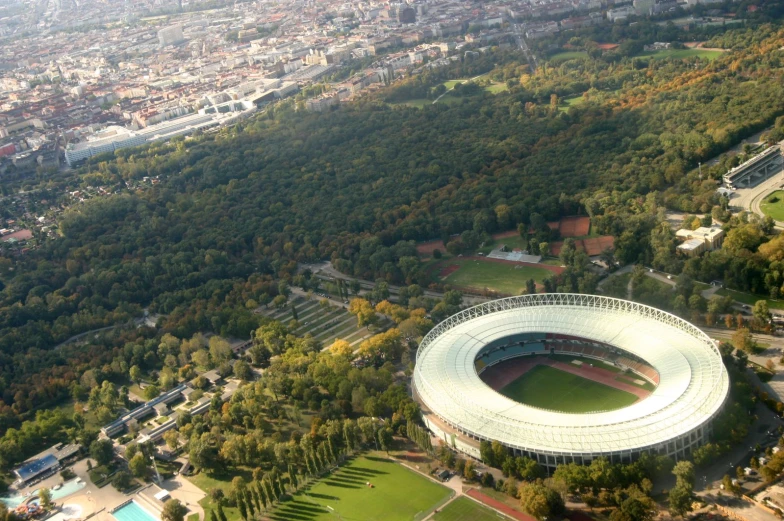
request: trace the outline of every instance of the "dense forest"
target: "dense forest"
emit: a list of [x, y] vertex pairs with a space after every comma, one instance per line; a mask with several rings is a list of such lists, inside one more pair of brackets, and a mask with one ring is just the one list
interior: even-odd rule
[[[297, 274], [297, 263], [328, 259], [346, 276], [426, 287], [429, 280], [417, 256], [415, 242], [430, 239], [454, 240], [457, 233], [476, 241], [496, 231], [533, 227], [538, 234], [548, 221], [565, 215], [590, 214], [596, 232], [616, 236], [615, 258], [622, 263], [645, 262], [705, 281], [725, 272], [731, 286], [771, 294], [781, 289], [781, 240], [767, 241], [765, 224], [727, 216], [727, 204], [715, 192], [720, 174], [746, 156], [725, 156], [699, 174], [696, 167], [771, 124], [768, 140], [784, 138], [784, 32], [772, 24], [729, 30], [713, 36], [712, 44], [733, 49], [715, 60], [658, 58], [614, 51], [596, 53], [585, 35], [570, 44], [592, 49], [586, 57], [542, 64], [532, 75], [520, 53], [496, 48], [478, 56], [468, 55], [451, 68], [406, 79], [375, 95], [326, 114], [298, 111], [293, 101], [275, 105], [252, 119], [220, 132], [97, 157], [76, 171], [54, 175], [26, 188], [57, 195], [66, 187], [106, 186], [118, 194], [72, 207], [60, 221], [61, 236], [24, 256], [0, 256], [0, 386], [3, 426], [18, 425], [21, 416], [69, 397], [83, 397], [83, 387], [124, 378], [130, 366], [140, 363], [158, 371], [162, 365], [156, 333], [146, 330], [117, 330], [100, 346], [53, 348], [80, 332], [131, 321], [145, 310], [163, 315], [162, 330], [184, 338], [203, 331], [244, 338], [264, 324], [248, 303], [268, 304], [290, 284], [313, 289], [319, 283], [307, 274]], [[659, 226], [667, 209], [714, 214], [735, 238], [722, 251], [686, 262], [674, 257], [674, 236]], [[510, 88], [499, 95], [472, 88], [455, 103], [428, 105], [421, 109], [388, 103], [426, 94], [446, 79], [483, 72]], [[576, 254], [566, 259], [567, 273], [547, 283], [550, 291], [595, 291], [596, 281], [584, 275], [585, 257]], [[129, 191], [125, 182], [155, 176], [160, 182], [147, 190]], [[400, 411], [397, 397], [379, 397], [387, 411]], [[92, 370], [89, 382], [77, 376]], [[317, 350], [307, 347], [303, 360]]]

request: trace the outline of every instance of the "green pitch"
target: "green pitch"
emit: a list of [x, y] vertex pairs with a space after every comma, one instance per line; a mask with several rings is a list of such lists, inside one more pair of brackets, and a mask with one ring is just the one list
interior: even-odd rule
[[[444, 267], [452, 265], [460, 265], [459, 269], [439, 281], [444, 283], [459, 286], [480, 289], [488, 288], [503, 293], [514, 295], [518, 295], [525, 289], [526, 281], [533, 278], [535, 282], [540, 283], [554, 273], [546, 269], [528, 265], [513, 265], [476, 259], [452, 258], [441, 262], [439, 266]], [[438, 277], [438, 269], [433, 273]]]
[[777, 190], [764, 198], [759, 206], [762, 212], [776, 220], [784, 220], [784, 191], [780, 190]]
[[510, 519], [466, 497], [459, 497], [448, 504], [432, 517], [436, 521], [497, 521], [502, 520], [506, 521]]
[[500, 390], [501, 394], [521, 403], [541, 408], [569, 413], [583, 413], [619, 409], [632, 404], [637, 400], [637, 396], [549, 366], [538, 365]]
[[[409, 521], [423, 518], [451, 496], [451, 490], [390, 460], [375, 456], [360, 456], [318, 481], [306, 491], [296, 494], [292, 500], [283, 503], [268, 517], [277, 521], [333, 521], [340, 518], [347, 520], [364, 521]], [[374, 488], [366, 486], [369, 481]]]

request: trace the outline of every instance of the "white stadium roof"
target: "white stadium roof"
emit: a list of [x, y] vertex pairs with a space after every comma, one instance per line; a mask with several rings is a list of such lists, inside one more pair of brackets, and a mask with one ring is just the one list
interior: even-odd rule
[[[425, 338], [419, 348], [414, 379], [417, 394], [427, 407], [447, 422], [480, 439], [496, 440], [510, 447], [541, 453], [593, 455], [634, 451], [662, 445], [702, 428], [720, 411], [728, 394], [729, 380], [718, 349], [701, 330], [674, 315], [633, 302], [598, 296], [570, 294], [540, 294], [501, 299], [467, 309], [438, 324]], [[641, 358], [659, 372], [660, 384], [648, 398], [620, 410], [583, 414], [575, 414], [544, 410], [516, 402], [493, 390], [480, 379], [474, 363], [482, 348], [493, 340], [525, 332], [570, 335], [611, 345]]]

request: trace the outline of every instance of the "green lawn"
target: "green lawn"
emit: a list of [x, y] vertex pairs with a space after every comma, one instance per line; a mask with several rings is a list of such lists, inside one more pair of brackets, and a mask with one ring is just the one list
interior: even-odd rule
[[[217, 508], [210, 497], [209, 492], [214, 488], [218, 488], [222, 489], [225, 495], [228, 495], [233, 477], [238, 475], [243, 477], [248, 482], [252, 480], [252, 474], [250, 470], [244, 469], [234, 469], [230, 471], [226, 469], [222, 472], [216, 472], [209, 474], [202, 472], [188, 478], [191, 482], [208, 494], [199, 503], [206, 512]], [[241, 516], [238, 508], [234, 507], [224, 506], [223, 509], [228, 521], [241, 521]]]
[[485, 87], [485, 91], [495, 94], [502, 92], [508, 91], [508, 85], [505, 83], [493, 83]]
[[432, 517], [436, 521], [491, 521], [506, 520], [508, 518], [466, 497], [459, 497], [448, 504]]
[[504, 395], [516, 401], [541, 408], [569, 413], [582, 413], [612, 410], [622, 408], [632, 404], [638, 399], [635, 395], [547, 366], [539, 365], [520, 377], [499, 391]]
[[448, 284], [464, 287], [469, 287], [481, 290], [485, 288], [510, 295], [519, 295], [525, 288], [526, 280], [533, 278], [537, 283], [554, 274], [546, 269], [533, 266], [504, 264], [488, 261], [459, 258], [452, 258], [441, 263], [433, 270], [434, 277], [438, 277], [440, 268], [458, 264], [460, 268], [439, 281]]
[[650, 56], [656, 59], [673, 58], [680, 59], [692, 57], [698, 57], [710, 60], [714, 60], [723, 54], [723, 51], [696, 49], [669, 49], [657, 51], [644, 52], [638, 56]]
[[457, 79], [445, 81], [443, 85], [449, 90], [453, 89], [458, 83], [464, 83], [470, 80], [470, 78], [460, 78], [462, 79]]
[[734, 300], [752, 306], [759, 300], [766, 300], [770, 309], [784, 309], [784, 301], [775, 301], [763, 296], [722, 288], [715, 293], [722, 296], [732, 296]]
[[777, 190], [765, 197], [760, 204], [760, 207], [763, 213], [771, 217], [775, 220], [784, 221], [784, 190]]
[[585, 51], [565, 51], [563, 52], [557, 53], [549, 57], [548, 60], [551, 62], [561, 62], [573, 59], [583, 58], [588, 57], [588, 53]]
[[[421, 519], [451, 497], [451, 490], [384, 457], [376, 456], [359, 456], [338, 470], [321, 479], [307, 490], [296, 494], [292, 499], [281, 504], [269, 517], [277, 521], [330, 521], [340, 518], [348, 520], [377, 521], [409, 521], [413, 519]], [[373, 488], [366, 486], [367, 481], [372, 484]]]

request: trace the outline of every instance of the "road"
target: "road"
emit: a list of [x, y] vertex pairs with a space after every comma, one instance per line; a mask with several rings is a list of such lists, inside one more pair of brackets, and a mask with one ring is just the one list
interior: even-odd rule
[[513, 29], [515, 33], [515, 38], [519, 47], [524, 53], [528, 61], [530, 69], [532, 74], [536, 71], [537, 65], [535, 56], [530, 49], [527, 44], [524, 37], [521, 25], [513, 22], [510, 24]]

